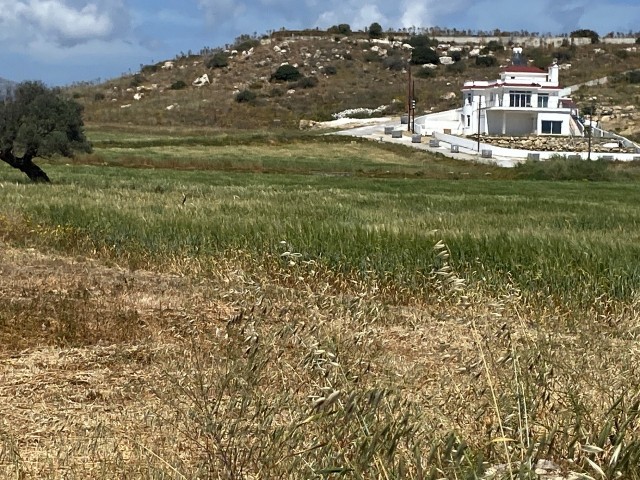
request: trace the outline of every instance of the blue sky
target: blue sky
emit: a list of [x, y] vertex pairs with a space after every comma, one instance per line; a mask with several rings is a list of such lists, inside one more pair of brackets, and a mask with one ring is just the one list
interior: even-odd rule
[[203, 47], [225, 46], [241, 34], [262, 34], [270, 30], [311, 28], [318, 27], [323, 29], [339, 23], [348, 23], [355, 31], [378, 21], [385, 30], [391, 28], [439, 26], [462, 29], [495, 29], [560, 33], [582, 28], [592, 29], [603, 35], [611, 31], [640, 31], [640, 0], [570, 0], [563, 2], [550, 0], [446, 0], [295, 0], [0, 0], [0, 77], [16, 81], [38, 79], [50, 85], [64, 85], [72, 82], [102, 80], [137, 71], [142, 64], [171, 59], [181, 52], [198, 51]]

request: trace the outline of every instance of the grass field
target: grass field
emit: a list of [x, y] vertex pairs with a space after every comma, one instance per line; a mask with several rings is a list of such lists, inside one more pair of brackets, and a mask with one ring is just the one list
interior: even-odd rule
[[[4, 246], [0, 275], [1, 307], [0, 469], [7, 477], [34, 478], [484, 478], [535, 478], [540, 459], [554, 462], [548, 473], [567, 478], [571, 470], [590, 478], [637, 478], [640, 465], [638, 360], [640, 259], [640, 211], [635, 166], [600, 166], [602, 181], [540, 181], [536, 165], [508, 171], [359, 142], [270, 135], [232, 136], [125, 134], [105, 130], [91, 134], [97, 151], [70, 164], [57, 160], [45, 166], [53, 185], [31, 185], [8, 169], [0, 169], [0, 233]], [[570, 178], [581, 178], [581, 167], [564, 167]], [[549, 164], [550, 178], [556, 178], [558, 165]]]

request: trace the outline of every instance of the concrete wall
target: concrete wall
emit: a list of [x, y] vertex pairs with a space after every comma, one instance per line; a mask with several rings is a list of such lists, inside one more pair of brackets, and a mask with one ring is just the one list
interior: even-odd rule
[[[540, 36], [453, 36], [437, 35], [433, 37], [440, 43], [463, 44], [483, 45], [493, 41], [506, 45], [510, 42], [521, 46], [536, 47], [544, 46], [555, 47], [560, 47], [565, 39], [575, 45], [587, 45], [591, 43], [591, 39], [584, 37], [568, 38], [570, 37], [552, 36], [548, 37]], [[628, 43], [635, 43], [635, 37], [633, 41]], [[620, 39], [608, 39], [611, 40], [622, 40]]]

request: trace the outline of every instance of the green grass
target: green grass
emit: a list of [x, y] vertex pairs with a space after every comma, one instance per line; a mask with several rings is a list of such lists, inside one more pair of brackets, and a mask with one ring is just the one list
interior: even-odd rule
[[468, 281], [499, 291], [511, 282], [531, 298], [550, 298], [562, 305], [584, 309], [600, 296], [626, 301], [635, 297], [640, 281], [640, 210], [640, 193], [634, 183], [594, 182], [550, 182], [478, 180], [450, 181], [422, 179], [383, 179], [321, 175], [267, 174], [136, 169], [51, 165], [47, 170], [57, 183], [46, 187], [4, 181], [0, 194], [5, 216], [23, 217], [45, 229], [68, 228], [66, 235], [27, 236], [26, 242], [79, 251], [97, 250], [135, 266], [172, 265], [176, 258], [192, 257], [206, 265], [208, 259], [239, 249], [259, 258], [273, 258], [283, 252], [283, 241], [304, 260], [320, 262], [328, 268], [355, 275], [372, 275], [407, 289], [408, 295], [420, 293], [434, 262], [431, 246], [442, 239], [451, 250], [454, 265]]

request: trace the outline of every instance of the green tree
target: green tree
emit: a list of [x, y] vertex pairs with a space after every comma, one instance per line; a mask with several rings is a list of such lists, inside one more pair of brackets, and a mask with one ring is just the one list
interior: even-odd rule
[[51, 182], [45, 172], [32, 161], [37, 157], [48, 157], [57, 154], [70, 157], [77, 151], [90, 152], [91, 146], [85, 137], [81, 105], [70, 99], [63, 98], [59, 91], [50, 89], [40, 82], [25, 82], [18, 85], [14, 92], [0, 106], [0, 160], [23, 172], [34, 182]]
[[577, 37], [587, 37], [591, 39], [591, 43], [594, 44], [599, 43], [599, 35], [595, 31], [588, 29], [580, 29], [571, 32], [570, 37], [574, 38]]
[[368, 33], [369, 37], [372, 38], [378, 38], [382, 37], [383, 31], [382, 27], [379, 23], [375, 22], [374, 22], [369, 26]]
[[425, 45], [420, 45], [415, 47], [412, 51], [411, 62], [413, 64], [440, 64], [439, 57], [436, 51], [429, 46]]
[[340, 24], [338, 25], [334, 25], [330, 27], [327, 31], [330, 33], [333, 33], [345, 35], [349, 35], [353, 32], [349, 24]]

